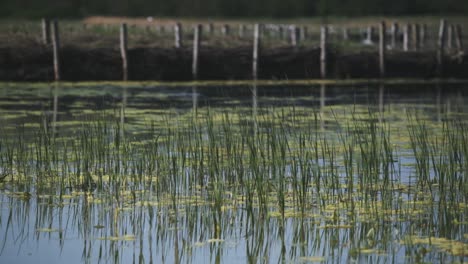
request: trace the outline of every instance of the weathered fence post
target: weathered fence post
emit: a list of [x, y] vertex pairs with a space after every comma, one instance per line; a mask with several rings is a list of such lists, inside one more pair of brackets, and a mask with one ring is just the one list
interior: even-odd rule
[[445, 34], [446, 28], [446, 23], [445, 19], [441, 19], [440, 23], [438, 39], [438, 43], [437, 60], [437, 73], [439, 76], [440, 77], [443, 73], [443, 62], [445, 43], [445, 38], [446, 32]]
[[371, 44], [373, 43], [373, 37], [374, 27], [370, 26], [368, 26], [367, 31], [366, 43]]
[[391, 28], [391, 46], [394, 50], [396, 48], [397, 44], [398, 28], [398, 24], [395, 22], [393, 22]]
[[51, 30], [52, 36], [53, 56], [54, 69], [54, 73], [55, 81], [60, 81], [61, 77], [60, 72], [60, 61], [59, 52], [60, 48], [59, 29], [58, 22], [59, 21], [55, 20], [52, 23], [52, 32]]
[[243, 24], [239, 24], [239, 33], [238, 31], [239, 35], [239, 38], [244, 38], [245, 33], [246, 29], [245, 25]]
[[346, 27], [345, 26], [342, 30], [342, 34], [343, 38], [344, 41], [348, 41], [349, 39], [349, 29]]
[[174, 31], [175, 43], [175, 47], [177, 48], [181, 48], [182, 46], [182, 27], [181, 23], [176, 23], [174, 26]]
[[127, 24], [123, 23], [120, 28], [120, 49], [122, 60], [123, 80], [123, 81], [127, 81], [128, 79], [128, 66], [127, 49], [128, 45], [127, 34]]
[[41, 23], [42, 31], [42, 35], [43, 43], [47, 45], [50, 44], [50, 23], [49, 19], [45, 18], [43, 18]]
[[260, 45], [260, 35], [261, 25], [259, 24], [255, 24], [253, 30], [253, 51], [252, 70], [252, 75], [255, 81], [258, 77], [258, 65], [259, 61]]
[[427, 26], [426, 24], [422, 24], [420, 30], [420, 46], [422, 50], [426, 45], [427, 35]]
[[417, 24], [413, 24], [412, 29], [412, 39], [413, 49], [414, 51], [418, 51], [419, 49], [419, 25]]
[[297, 35], [296, 26], [294, 25], [290, 25], [289, 28], [289, 34], [290, 40], [290, 44], [295, 47], [296, 45], [297, 47]]
[[207, 33], [208, 35], [212, 35], [214, 32], [214, 25], [213, 23], [209, 23], [207, 27]]
[[230, 34], [230, 26], [228, 24], [224, 24], [221, 29], [221, 32], [223, 36], [229, 36]]
[[447, 25], [447, 41], [446, 46], [448, 51], [451, 51], [453, 47], [453, 43], [452, 45], [453, 39], [454, 27], [451, 23], [450, 25]]
[[199, 24], [194, 27], [193, 52], [192, 69], [192, 75], [194, 80], [197, 80], [198, 78], [198, 67], [199, 49], [202, 32], [202, 26], [203, 25]]
[[405, 24], [403, 28], [403, 49], [404, 51], [408, 51], [409, 49], [409, 36], [410, 26], [409, 24]]
[[381, 22], [379, 28], [379, 68], [380, 76], [381, 78], [385, 77], [385, 59], [386, 39], [386, 27], [385, 22]]
[[324, 26], [321, 26], [320, 43], [320, 75], [323, 79], [327, 77], [327, 44], [328, 32], [328, 28], [325, 24]]
[[456, 31], [456, 43], [457, 51], [459, 52], [463, 51], [463, 43], [462, 26], [459, 24], [457, 24], [455, 29]]
[[304, 26], [300, 28], [300, 40], [301, 42], [305, 41], [308, 37], [308, 27], [306, 26]]
[[282, 25], [278, 25], [278, 31], [279, 39], [282, 39], [280, 40], [284, 39], [284, 26]]

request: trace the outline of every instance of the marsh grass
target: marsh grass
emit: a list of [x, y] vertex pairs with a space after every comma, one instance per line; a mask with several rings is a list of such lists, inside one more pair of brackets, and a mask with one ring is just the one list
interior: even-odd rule
[[[314, 244], [327, 243], [330, 249], [349, 240], [353, 241], [349, 254], [376, 254], [389, 251], [394, 243], [400, 243], [401, 236], [394, 235], [395, 229], [409, 236], [418, 235], [409, 227], [425, 222], [431, 229], [436, 227], [437, 233], [422, 231], [422, 236], [456, 238], [454, 223], [466, 221], [463, 216], [467, 208], [468, 131], [464, 119], [448, 115], [437, 125], [421, 119], [417, 112], [409, 112], [402, 122], [405, 126], [397, 128], [402, 135], [395, 135], [395, 129], [382, 112], [380, 117], [371, 110], [352, 109], [348, 112], [333, 110], [327, 114], [313, 111], [304, 114], [294, 107], [262, 109], [254, 118], [234, 109], [220, 113], [213, 109], [206, 109], [187, 114], [167, 113], [158, 125], [153, 121], [146, 123], [146, 131], [135, 136], [134, 131], [122, 127], [120, 116], [105, 115], [83, 122], [71, 136], [53, 132], [47, 119], [26, 136], [24, 125], [17, 127], [15, 131], [0, 129], [0, 166], [2, 171], [11, 173], [3, 182], [14, 190], [8, 194], [14, 198], [28, 199], [32, 196], [57, 195], [59, 204], [78, 195], [90, 204], [99, 202], [107, 205], [107, 214], [98, 220], [108, 228], [103, 231], [103, 239], [118, 241], [133, 241], [144, 236], [137, 224], [147, 221], [152, 229], [166, 224], [176, 230], [171, 240], [176, 248], [182, 250], [193, 243], [220, 243], [233, 235], [247, 237], [247, 253], [253, 261], [257, 255], [268, 256], [266, 248], [254, 247], [252, 243], [259, 245], [261, 226], [275, 223], [277, 237], [281, 243], [281, 256], [286, 259], [287, 230], [291, 227], [291, 219], [297, 220], [293, 240], [301, 245], [315, 238], [307, 230], [325, 230], [324, 236]], [[411, 153], [411, 176], [401, 174], [401, 153]], [[116, 221], [126, 214], [132, 215], [132, 232], [122, 231], [122, 223]], [[334, 129], [324, 129], [321, 124], [325, 117]], [[339, 230], [350, 230], [345, 239]], [[179, 235], [188, 239], [179, 241]], [[296, 253], [298, 258], [306, 253]], [[161, 233], [160, 239], [167, 242]]]

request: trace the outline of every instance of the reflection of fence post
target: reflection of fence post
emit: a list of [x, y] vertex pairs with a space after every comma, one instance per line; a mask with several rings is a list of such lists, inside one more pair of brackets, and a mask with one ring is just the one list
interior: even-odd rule
[[127, 26], [124, 22], [121, 26], [120, 31], [120, 48], [122, 60], [123, 77], [123, 81], [127, 81], [128, 79], [128, 68], [127, 49], [128, 45], [127, 38]]
[[396, 45], [397, 41], [398, 29], [398, 24], [395, 22], [393, 22], [391, 28], [391, 45], [392, 49], [396, 49], [397, 43]]
[[437, 73], [439, 77], [442, 75], [443, 71], [443, 62], [445, 43], [445, 39], [446, 23], [445, 19], [441, 19], [440, 23], [438, 39], [438, 43], [437, 60]]
[[41, 23], [42, 31], [42, 35], [43, 43], [47, 45], [50, 44], [50, 22], [47, 18], [43, 18]]
[[326, 78], [327, 76], [327, 46], [328, 30], [327, 26], [321, 26], [320, 45], [320, 70], [321, 78]]
[[202, 31], [202, 25], [199, 24], [194, 27], [193, 52], [192, 69], [192, 75], [194, 80], [197, 80], [198, 78], [198, 66], [199, 50], [200, 42]]
[[405, 24], [403, 28], [403, 51], [408, 51], [409, 49], [409, 32], [410, 28], [409, 24]]
[[462, 26], [459, 24], [457, 24], [455, 28], [456, 32], [456, 43], [457, 51], [459, 52], [463, 51], [463, 45]]
[[380, 24], [379, 31], [379, 68], [380, 76], [381, 78], [385, 77], [385, 59], [386, 39], [386, 27], [385, 22], [381, 22]]
[[54, 76], [56, 81], [60, 81], [61, 78], [60, 73], [60, 64], [59, 51], [60, 47], [59, 32], [58, 22], [59, 21], [55, 20], [52, 23], [52, 36], [53, 54], [54, 72]]
[[182, 46], [182, 27], [181, 23], [176, 23], [174, 26], [174, 31], [175, 43], [175, 47], [177, 48], [181, 48]]
[[258, 77], [258, 64], [260, 48], [260, 35], [261, 25], [257, 24], [255, 24], [253, 30], [253, 39], [254, 37], [253, 46], [253, 52], [252, 71], [252, 75], [254, 80], [256, 80]]

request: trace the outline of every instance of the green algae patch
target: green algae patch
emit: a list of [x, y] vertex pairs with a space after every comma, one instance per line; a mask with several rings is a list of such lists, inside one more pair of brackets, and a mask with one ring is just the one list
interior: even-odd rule
[[126, 234], [128, 235], [118, 236], [111, 236], [101, 237], [97, 238], [97, 240], [101, 240], [116, 241], [134, 241], [136, 240], [136, 236], [131, 234]]
[[298, 259], [300, 263], [319, 263], [326, 262], [326, 257], [320, 256], [301, 256], [303, 257], [299, 257], [299, 259]]

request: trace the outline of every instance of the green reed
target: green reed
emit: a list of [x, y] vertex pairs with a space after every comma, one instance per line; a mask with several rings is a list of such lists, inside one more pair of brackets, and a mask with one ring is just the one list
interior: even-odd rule
[[[339, 125], [335, 129], [325, 131], [321, 128], [322, 118], [317, 112], [311, 112], [310, 116], [300, 115], [292, 106], [279, 111], [268, 109], [259, 113], [255, 120], [242, 115], [241, 111], [218, 113], [212, 109], [194, 114], [177, 116], [171, 113], [162, 118], [162, 123], [147, 122], [144, 133], [123, 129], [119, 119], [105, 116], [84, 123], [71, 134], [54, 133], [45, 122], [26, 136], [25, 128], [20, 126], [13, 133], [0, 129], [0, 160], [3, 171], [11, 173], [11, 181], [57, 187], [61, 196], [69, 189], [88, 190], [95, 188], [110, 195], [122, 207], [128, 202], [155, 197], [157, 203], [169, 202], [176, 215], [181, 212], [196, 213], [186, 204], [209, 205], [212, 212], [210, 221], [214, 230], [219, 230], [223, 224], [223, 215], [227, 208], [242, 206], [251, 214], [258, 212], [264, 218], [271, 212], [278, 212], [282, 221], [291, 216], [306, 218], [313, 211], [326, 209], [331, 205], [337, 204], [332, 216], [336, 222], [345, 215], [340, 209], [343, 205], [350, 217], [358, 217], [358, 208], [365, 208], [379, 220], [383, 210], [402, 209], [401, 191], [407, 189], [409, 199], [417, 200], [420, 191], [427, 190], [433, 200], [454, 205], [466, 201], [467, 182], [465, 172], [468, 165], [467, 125], [460, 119], [448, 119], [439, 127], [430, 127], [416, 115], [408, 114], [406, 120], [409, 149], [399, 146], [391, 124], [375, 116], [371, 111], [346, 113], [333, 113], [331, 121]], [[411, 152], [414, 163], [414, 175], [408, 181], [409, 186], [403, 187], [399, 161], [403, 152]], [[217, 238], [223, 235], [217, 231]], [[414, 182], [416, 189], [411, 189]]]

